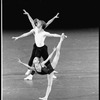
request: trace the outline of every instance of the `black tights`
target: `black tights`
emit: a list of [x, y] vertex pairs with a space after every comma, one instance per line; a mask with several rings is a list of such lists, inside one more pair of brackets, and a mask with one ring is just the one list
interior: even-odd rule
[[[49, 55], [48, 54], [48, 49], [46, 45], [45, 45], [42, 47], [37, 47], [36, 44], [34, 44], [32, 52], [32, 54], [28, 63], [29, 66], [32, 66], [33, 62], [33, 60], [35, 57], [39, 57], [39, 58], [43, 57], [43, 60], [46, 60], [47, 59]], [[48, 64], [52, 65], [50, 63], [50, 59], [45, 65], [47, 66]], [[36, 71], [32, 71], [31, 74], [33, 75], [35, 72]]]

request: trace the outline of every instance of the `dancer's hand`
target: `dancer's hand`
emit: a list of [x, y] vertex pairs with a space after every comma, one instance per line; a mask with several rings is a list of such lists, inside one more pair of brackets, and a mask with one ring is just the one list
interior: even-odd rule
[[18, 62], [21, 63], [21, 61], [18, 57]]
[[67, 38], [66, 34], [65, 37], [66, 38]]
[[28, 15], [28, 12], [24, 9], [23, 8], [24, 13], [22, 13]]
[[56, 18], [60, 18], [58, 17], [59, 13], [58, 12], [55, 17]]
[[44, 63], [42, 61], [41, 66], [44, 67], [45, 67]]
[[17, 40], [19, 38], [17, 37], [12, 37], [12, 39]]

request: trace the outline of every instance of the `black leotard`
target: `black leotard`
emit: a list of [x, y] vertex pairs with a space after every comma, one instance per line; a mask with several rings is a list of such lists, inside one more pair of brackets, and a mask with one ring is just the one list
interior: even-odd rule
[[38, 72], [36, 69], [35, 67], [35, 69], [37, 73], [42, 75], [49, 74], [54, 71], [54, 70], [50, 64], [47, 65], [49, 66], [42, 67], [41, 65], [41, 72]]

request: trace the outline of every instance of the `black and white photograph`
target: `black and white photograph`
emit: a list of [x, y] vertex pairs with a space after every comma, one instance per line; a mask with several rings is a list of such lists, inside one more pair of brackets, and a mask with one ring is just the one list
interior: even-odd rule
[[86, 1], [80, 0], [81, 1], [73, 0], [18, 0], [2, 0], [1, 3], [1, 100], [99, 100], [99, 27], [98, 18], [99, 14], [98, 9], [98, 2], [89, 0]]

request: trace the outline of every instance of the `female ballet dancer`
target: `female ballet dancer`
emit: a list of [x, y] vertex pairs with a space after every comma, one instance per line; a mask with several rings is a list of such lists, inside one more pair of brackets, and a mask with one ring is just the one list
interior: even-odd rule
[[[45, 61], [41, 62], [40, 61], [38, 57], [35, 57], [33, 61], [34, 65], [33, 63], [34, 67], [30, 67], [30, 66], [24, 63], [19, 59], [19, 61], [18, 62], [24, 65], [31, 70], [35, 70], [38, 74], [43, 75], [47, 75], [48, 84], [45, 96], [42, 98], [41, 97], [38, 99], [44, 100], [48, 100], [48, 97], [51, 91], [53, 81], [54, 71], [58, 63], [60, 55], [60, 51], [62, 43], [65, 37], [64, 33], [63, 32], [60, 38], [60, 40], [56, 48], [54, 48], [52, 52], [49, 56]], [[48, 64], [48, 68], [45, 64], [46, 62], [51, 59], [54, 53], [55, 51], [56, 53], [54, 57], [52, 62], [51, 63], [52, 66], [49, 66]]]

